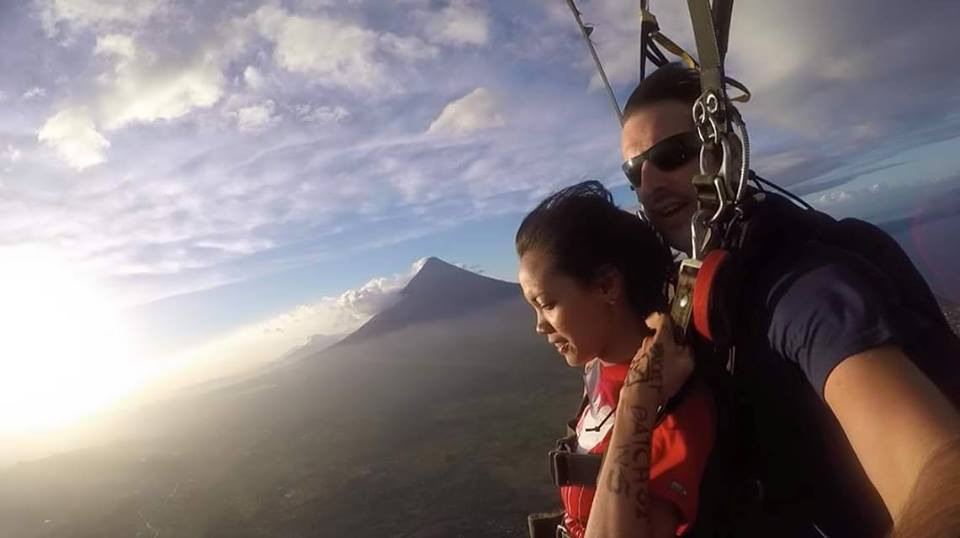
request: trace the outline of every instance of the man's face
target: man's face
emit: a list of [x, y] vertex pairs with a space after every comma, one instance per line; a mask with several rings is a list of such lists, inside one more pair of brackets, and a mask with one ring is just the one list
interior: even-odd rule
[[[696, 191], [692, 182], [693, 176], [699, 172], [699, 160], [694, 158], [673, 171], [664, 171], [649, 161], [642, 163], [642, 181], [636, 192], [650, 221], [674, 248], [686, 251], [690, 250], [690, 222], [697, 206]], [[677, 101], [664, 101], [645, 106], [631, 116], [622, 128], [621, 149], [624, 162], [644, 152], [660, 141], [673, 135], [694, 130], [690, 106]]]

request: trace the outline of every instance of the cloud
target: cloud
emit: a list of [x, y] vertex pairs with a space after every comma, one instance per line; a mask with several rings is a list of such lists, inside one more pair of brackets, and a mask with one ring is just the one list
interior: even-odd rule
[[10, 163], [15, 163], [19, 161], [22, 157], [22, 153], [20, 149], [12, 145], [8, 144], [4, 152], [4, 158]]
[[266, 80], [258, 68], [254, 66], [247, 66], [244, 71], [243, 75], [244, 81], [249, 88], [253, 90], [258, 90], [264, 87], [266, 83]]
[[94, 54], [115, 56], [124, 62], [119, 65], [124, 65], [135, 58], [136, 54], [136, 47], [132, 37], [128, 35], [120, 34], [109, 34], [107, 35], [98, 36], [96, 45], [94, 50]]
[[[198, 39], [180, 35], [170, 14], [184, 14], [166, 1], [74, 0], [38, 1], [36, 5], [50, 32], [64, 25], [76, 30], [90, 30], [96, 37], [93, 55], [105, 59], [110, 67], [85, 88], [82, 80], [73, 83], [76, 97], [68, 108], [85, 108], [92, 123], [89, 130], [71, 131], [82, 138], [68, 145], [69, 132], [58, 134], [59, 147], [98, 148], [90, 131], [116, 131], [135, 124], [177, 120], [220, 103], [231, 94], [227, 74], [238, 61], [244, 61], [254, 53], [264, 62], [264, 54], [271, 54], [274, 65], [288, 74], [305, 75], [311, 83], [329, 88], [373, 93], [379, 96], [402, 93], [405, 65], [439, 56], [439, 50], [418, 37], [379, 31], [330, 15], [326, 9], [307, 15], [296, 14], [276, 5], [266, 5], [238, 18], [229, 9], [219, 12], [220, 21], [207, 22], [211, 39]], [[235, 114], [240, 131], [260, 130], [274, 123], [280, 110], [273, 97], [240, 110], [230, 109], [222, 112]], [[326, 108], [316, 107], [298, 116], [305, 121], [316, 123], [339, 122], [348, 115], [344, 107], [334, 106]], [[105, 161], [101, 143], [99, 152], [71, 150], [71, 165], [80, 168]], [[265, 91], [266, 78], [257, 66], [250, 64], [242, 72], [242, 79], [252, 91]], [[42, 90], [31, 90], [24, 98], [39, 96]], [[324, 36], [324, 46], [317, 46], [316, 36]], [[285, 87], [296, 87], [296, 81], [286, 80]], [[271, 46], [258, 50], [265, 42]]]
[[380, 43], [383, 49], [391, 55], [408, 62], [435, 58], [439, 56], [439, 49], [426, 43], [417, 37], [411, 36], [403, 37], [388, 33], [380, 36]]
[[[37, 131], [26, 118], [0, 141], [0, 150], [9, 143], [23, 151], [17, 169], [32, 180], [0, 201], [0, 238], [52, 244], [99, 271], [115, 285], [143, 300], [244, 280], [381, 245], [430, 235], [470, 221], [527, 210], [553, 189], [589, 177], [620, 185], [615, 127], [604, 95], [584, 92], [593, 69], [564, 4], [546, 0], [509, 12], [496, 3], [408, 0], [402, 3], [290, 1], [269, 3], [212, 3], [193, 14], [169, 1], [131, 16], [104, 11], [104, 17], [62, 16], [57, 31], [78, 37], [69, 48], [59, 39], [18, 44], [19, 34], [0, 37], [9, 50], [25, 50], [46, 60], [27, 69], [11, 69], [10, 87], [20, 89], [1, 105], [14, 123], [23, 90], [38, 84], [52, 96], [69, 96], [48, 113], [84, 118], [74, 130], [81, 165], [111, 160], [85, 173], [83, 182], [63, 182], [62, 171], [34, 155], [34, 134], [22, 141], [16, 133]], [[804, 28], [782, 30], [788, 43], [774, 47], [778, 20], [793, 20], [797, 6], [746, 0], [735, 9], [730, 68], [758, 93], [743, 110], [751, 130], [757, 171], [782, 185], [805, 179], [818, 190], [829, 173], [861, 157], [850, 146], [890, 143], [890, 123], [909, 127], [931, 117], [925, 108], [939, 108], [948, 119], [959, 101], [936, 99], [932, 88], [950, 89], [953, 72], [928, 66], [942, 42], [942, 24], [930, 24], [931, 45], [909, 40], [900, 25], [885, 34], [909, 50], [916, 67], [893, 54], [891, 64], [917, 91], [904, 91], [904, 80], [885, 81], [869, 50], [862, 64], [848, 39], [820, 34], [823, 3], [796, 16]], [[622, 95], [636, 78], [636, 6], [612, 0], [594, 0], [580, 4]], [[689, 45], [688, 17], [683, 4], [653, 3], [667, 33]], [[67, 135], [52, 122], [40, 147], [66, 146]], [[454, 13], [473, 13], [474, 24], [455, 25]], [[838, 18], [845, 21], [863, 4], [843, 5]], [[842, 45], [832, 55], [806, 40]], [[270, 136], [248, 136], [242, 129], [270, 128]], [[935, 14], [924, 7], [916, 15], [926, 25]], [[781, 70], [772, 53], [797, 73]], [[918, 36], [920, 22], [904, 19]], [[865, 33], [853, 28], [854, 42]]]
[[[414, 36], [401, 37], [388, 32], [380, 33], [347, 21], [327, 16], [305, 16], [292, 14], [280, 7], [268, 5], [260, 8], [247, 19], [258, 31], [260, 35], [273, 43], [273, 58], [276, 64], [287, 71], [311, 76], [313, 81], [321, 86], [384, 91], [385, 87], [392, 91], [400, 90], [393, 78], [388, 75], [393, 58], [410, 61], [436, 56], [431, 49]], [[323, 36], [323, 46], [318, 46], [317, 36]]]
[[279, 121], [279, 117], [275, 115], [276, 104], [271, 100], [267, 100], [256, 104], [240, 108], [232, 114], [236, 119], [238, 129], [246, 132], [262, 130]]
[[40, 132], [40, 140], [57, 149], [62, 158], [75, 168], [82, 169], [105, 161], [105, 150], [111, 145], [98, 130], [98, 125], [107, 130], [117, 130], [134, 123], [144, 123], [181, 118], [196, 108], [209, 108], [221, 99], [225, 82], [218, 59], [212, 55], [201, 55], [182, 64], [175, 61], [164, 61], [153, 55], [141, 55], [131, 37], [125, 35], [111, 34], [98, 38], [95, 53], [112, 57], [117, 61], [113, 72], [102, 77], [103, 91], [92, 105], [65, 108], [49, 119]]
[[46, 121], [38, 134], [38, 141], [43, 142], [56, 151], [69, 165], [78, 170], [82, 170], [105, 161], [105, 150], [110, 147], [110, 142], [98, 132], [88, 110], [75, 108], [61, 111]]
[[350, 112], [342, 106], [315, 106], [308, 104], [302, 104], [295, 107], [296, 114], [301, 120], [310, 123], [324, 124], [327, 123], [337, 123], [346, 119], [350, 116]]
[[427, 133], [446, 133], [462, 135], [481, 130], [503, 126], [507, 124], [500, 110], [499, 102], [488, 89], [480, 87], [474, 90], [465, 96], [447, 104], [436, 119], [428, 126]]
[[818, 204], [822, 206], [827, 206], [851, 200], [851, 194], [844, 190], [836, 190], [820, 195], [817, 199]]
[[167, 3], [167, 0], [35, 0], [35, 5], [38, 11], [42, 25], [48, 36], [56, 36], [59, 32], [59, 27], [64, 24], [81, 28], [93, 27], [111, 24], [135, 25], [144, 23], [151, 17], [161, 12]]
[[[448, 229], [465, 221], [529, 209], [535, 197], [596, 169], [596, 155], [615, 153], [612, 135], [583, 141], [576, 131], [558, 129], [551, 119], [541, 121], [537, 132], [478, 131], [463, 139], [404, 134], [391, 136], [364, 127], [365, 114], [334, 129], [306, 129], [291, 137], [284, 129], [276, 129], [268, 144], [261, 139], [222, 131], [216, 140], [198, 139], [191, 122], [172, 123], [165, 131], [183, 140], [158, 144], [153, 129], [132, 129], [110, 136], [117, 146], [154, 148], [159, 151], [112, 163], [60, 193], [63, 198], [39, 204], [29, 199], [24, 208], [0, 200], [0, 237], [15, 237], [55, 244], [121, 289], [126, 302], [139, 302], [245, 280], [374, 247], [384, 241], [398, 242]], [[346, 117], [344, 107], [301, 103], [303, 108], [276, 101], [276, 112], [327, 121]], [[235, 110], [261, 102], [259, 97], [241, 95], [224, 99], [222, 110]], [[555, 103], [539, 102], [545, 109], [558, 109]], [[569, 148], [557, 159], [556, 145]], [[405, 112], [402, 106], [390, 109], [392, 115]], [[607, 118], [589, 120], [608, 126]], [[398, 102], [417, 102], [417, 95]]]
[[345, 291], [337, 300], [337, 306], [357, 318], [373, 315], [392, 305], [396, 298], [396, 294], [409, 281], [409, 277], [391, 278], [382, 277], [371, 280], [359, 289]]
[[36, 86], [26, 91], [22, 96], [22, 99], [26, 100], [30, 100], [36, 98], [41, 98], [46, 96], [46, 89]]
[[223, 239], [211, 238], [198, 240], [195, 244], [197, 248], [213, 249], [222, 252], [240, 255], [250, 255], [273, 247], [275, 243], [268, 239], [246, 238], [229, 238]]
[[264, 334], [277, 333], [296, 338], [302, 343], [315, 334], [344, 335], [354, 330], [374, 316], [393, 305], [398, 298], [400, 292], [420, 270], [426, 262], [427, 258], [423, 258], [413, 263], [407, 272], [393, 275], [373, 278], [359, 287], [347, 290], [334, 297], [324, 297], [314, 303], [298, 305], [290, 311], [258, 324], [256, 329]]
[[312, 303], [298, 305], [287, 311], [264, 320], [235, 328], [166, 359], [167, 366], [166, 385], [184, 385], [236, 374], [276, 359], [292, 349], [310, 342], [348, 334], [393, 303], [399, 293], [426, 262], [422, 259], [414, 263], [409, 272], [390, 276], [374, 278], [358, 288], [347, 290], [335, 297], [324, 297]]
[[163, 59], [152, 55], [146, 58], [138, 57], [136, 62], [127, 62], [125, 57], [120, 56], [113, 76], [107, 80], [105, 90], [100, 97], [100, 113], [105, 128], [111, 130], [119, 129], [133, 123], [177, 119], [198, 108], [209, 108], [218, 102], [224, 94], [225, 78], [222, 71], [222, 59], [213, 53], [206, 52], [179, 61], [175, 59]]
[[[345, 334], [357, 328], [372, 317], [393, 305], [397, 299], [399, 293], [422, 268], [428, 258], [423, 258], [413, 263], [409, 271], [398, 274], [373, 278], [358, 288], [349, 289], [334, 297], [325, 297], [314, 303], [307, 305], [299, 305], [291, 311], [276, 317], [262, 324], [263, 330], [267, 332], [279, 332], [285, 334], [307, 333], [302, 339], [308, 338], [314, 334]], [[306, 331], [302, 330], [303, 326], [309, 327]]]
[[[256, 325], [256, 330], [263, 334], [282, 334], [297, 339], [302, 343], [315, 334], [344, 335], [354, 330], [374, 316], [395, 304], [400, 292], [424, 266], [428, 258], [423, 258], [414, 262], [407, 272], [393, 275], [373, 278], [358, 288], [349, 289], [334, 297], [325, 297], [314, 303], [299, 305], [290, 311]], [[470, 266], [460, 263], [454, 265], [467, 270], [483, 272], [478, 266]]]
[[489, 38], [489, 18], [484, 10], [473, 3], [462, 0], [452, 0], [449, 4], [438, 10], [421, 11], [418, 15], [423, 21], [427, 39], [435, 43], [448, 44], [459, 46], [470, 45], [478, 46], [487, 45]]

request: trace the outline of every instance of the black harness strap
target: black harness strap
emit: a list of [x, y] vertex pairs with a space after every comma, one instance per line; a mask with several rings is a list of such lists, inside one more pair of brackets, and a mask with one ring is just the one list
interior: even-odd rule
[[549, 466], [551, 477], [555, 486], [559, 487], [572, 485], [589, 486], [595, 485], [602, 463], [602, 455], [594, 454], [580, 454], [576, 453], [577, 438], [576, 425], [581, 415], [589, 404], [589, 398], [585, 395], [575, 417], [567, 422], [567, 435], [556, 442], [556, 448], [548, 453]]
[[603, 456], [598, 454], [580, 454], [562, 449], [557, 449], [549, 453], [551, 475], [555, 485], [559, 487], [574, 485], [589, 487], [595, 486], [602, 466]]
[[564, 510], [557, 511], [538, 513], [528, 515], [528, 532], [530, 538], [556, 538], [559, 534], [559, 528], [563, 521]]

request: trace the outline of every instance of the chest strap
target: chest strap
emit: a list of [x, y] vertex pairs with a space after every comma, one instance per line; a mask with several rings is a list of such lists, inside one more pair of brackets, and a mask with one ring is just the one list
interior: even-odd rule
[[555, 485], [559, 487], [574, 485], [588, 487], [595, 487], [602, 464], [603, 456], [599, 454], [582, 454], [558, 448], [549, 452], [549, 459], [551, 476]]

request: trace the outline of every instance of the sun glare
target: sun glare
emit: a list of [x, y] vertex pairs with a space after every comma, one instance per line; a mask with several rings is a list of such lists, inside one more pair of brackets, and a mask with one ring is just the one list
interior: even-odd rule
[[101, 409], [130, 392], [145, 380], [145, 371], [131, 355], [123, 325], [109, 294], [51, 253], [33, 249], [0, 249], [0, 326], [4, 329], [0, 342], [0, 432], [19, 433], [49, 431], [72, 423]]

